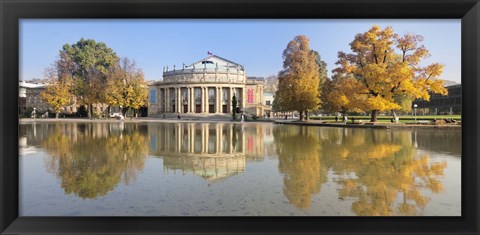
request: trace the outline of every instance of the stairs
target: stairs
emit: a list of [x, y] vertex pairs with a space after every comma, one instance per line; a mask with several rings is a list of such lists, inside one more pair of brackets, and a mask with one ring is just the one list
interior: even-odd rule
[[156, 118], [161, 119], [165, 118], [166, 119], [178, 119], [178, 116], [180, 116], [180, 120], [215, 120], [228, 121], [232, 119], [231, 114], [208, 114], [188, 113], [180, 113], [182, 114], [174, 113], [160, 113], [158, 114], [149, 116], [152, 118]]

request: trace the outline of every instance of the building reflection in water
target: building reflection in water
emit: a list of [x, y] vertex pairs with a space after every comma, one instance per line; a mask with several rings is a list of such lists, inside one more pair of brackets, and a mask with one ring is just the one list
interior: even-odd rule
[[178, 123], [176, 124], [149, 124], [150, 147], [151, 155], [163, 158], [165, 170], [179, 170], [184, 173], [189, 172], [198, 175], [207, 180], [211, 183], [220, 181], [232, 176], [245, 172], [246, 165], [247, 161], [259, 160], [265, 158], [263, 138], [265, 129], [256, 125], [229, 123]]

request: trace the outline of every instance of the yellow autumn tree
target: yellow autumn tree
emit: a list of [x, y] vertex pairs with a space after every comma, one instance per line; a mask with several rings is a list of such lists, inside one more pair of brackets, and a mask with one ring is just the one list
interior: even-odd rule
[[429, 100], [430, 96], [430, 92], [434, 93], [447, 94], [447, 90], [443, 87], [445, 81], [438, 79], [442, 72], [444, 65], [436, 63], [424, 66], [420, 63], [429, 56], [429, 51], [421, 44], [423, 40], [422, 36], [408, 33], [402, 36], [395, 33], [391, 27], [387, 27], [382, 29], [378, 26], [374, 26], [365, 33], [357, 34], [354, 39], [350, 44], [352, 53], [345, 53], [341, 51], [338, 54], [337, 68], [332, 71], [341, 77], [351, 76], [359, 81], [361, 85], [354, 95], [365, 95], [366, 103], [366, 107], [371, 113], [371, 121], [376, 122], [379, 111], [383, 111], [401, 109], [402, 105], [398, 102], [407, 98]]
[[341, 112], [345, 116], [347, 112], [355, 111], [359, 112], [364, 110], [366, 105], [366, 100], [364, 96], [359, 96], [355, 94], [356, 92], [361, 86], [360, 82], [356, 79], [350, 76], [342, 77], [338, 76], [334, 76], [332, 80], [328, 80], [323, 87], [322, 91], [323, 101], [324, 101], [323, 108], [328, 111], [333, 112]]
[[131, 61], [127, 58], [122, 58], [119, 65], [112, 68], [107, 79], [106, 91], [104, 93], [108, 105], [113, 106], [121, 106], [123, 116], [130, 109], [137, 109], [146, 104], [147, 100], [148, 92], [146, 88], [147, 87], [142, 70], [137, 68], [135, 61]]
[[71, 93], [71, 87], [72, 81], [70, 77], [65, 77], [59, 80], [53, 79], [50, 80], [50, 84], [46, 86], [45, 90], [43, 90], [40, 94], [41, 99], [50, 105], [53, 109], [56, 114], [56, 118], [58, 118], [60, 113], [61, 109], [67, 105], [71, 104], [73, 97]]
[[279, 72], [278, 80], [279, 82], [277, 91], [275, 95], [274, 106], [283, 111], [298, 111], [300, 114], [300, 120], [303, 120], [304, 113], [318, 108], [320, 102], [319, 89], [320, 79], [319, 66], [316, 62], [316, 58], [318, 57], [318, 53], [310, 49], [309, 40], [306, 36], [301, 35], [296, 37], [291, 41], [290, 41], [283, 53], [283, 57], [284, 61], [283, 66], [283, 70]]

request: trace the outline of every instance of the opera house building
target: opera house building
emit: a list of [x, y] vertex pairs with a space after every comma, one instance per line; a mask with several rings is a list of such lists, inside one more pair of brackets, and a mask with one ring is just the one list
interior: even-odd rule
[[235, 98], [237, 105], [237, 113], [242, 112], [248, 115], [255, 115], [260, 116], [264, 115], [263, 94], [264, 82], [263, 78], [247, 77], [244, 66], [239, 64], [215, 55], [211, 55], [206, 58], [189, 65], [184, 65], [179, 68], [174, 66], [173, 68], [164, 67], [163, 72], [163, 80], [154, 83], [149, 86], [149, 105], [148, 116], [153, 117], [158, 117], [166, 114], [207, 116], [214, 115], [223, 115], [231, 117], [233, 107], [232, 102]]

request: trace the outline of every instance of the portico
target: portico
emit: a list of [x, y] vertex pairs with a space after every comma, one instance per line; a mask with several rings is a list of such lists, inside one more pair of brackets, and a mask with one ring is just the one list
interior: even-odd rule
[[203, 113], [201, 114], [213, 113], [217, 114], [222, 113], [231, 113], [233, 96], [235, 95], [239, 107], [244, 107], [246, 99], [243, 99], [244, 87], [240, 86], [234, 86], [226, 84], [205, 85], [199, 84], [193, 84], [186, 86], [183, 84], [176, 84], [157, 88], [158, 100], [158, 112], [163, 113]]

